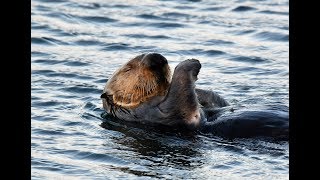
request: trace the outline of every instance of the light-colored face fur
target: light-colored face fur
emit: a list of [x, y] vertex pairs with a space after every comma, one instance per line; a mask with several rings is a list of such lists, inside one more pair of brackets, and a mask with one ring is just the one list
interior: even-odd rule
[[137, 107], [142, 103], [147, 101], [150, 98], [156, 96], [165, 96], [168, 90], [170, 84], [171, 78], [171, 72], [166, 59], [162, 56], [165, 59], [153, 58], [150, 54], [144, 55], [145, 54], [138, 56], [128, 62], [115, 72], [109, 80], [106, 85], [104, 91], [108, 96], [112, 95], [113, 103], [118, 106], [123, 107], [128, 109]]

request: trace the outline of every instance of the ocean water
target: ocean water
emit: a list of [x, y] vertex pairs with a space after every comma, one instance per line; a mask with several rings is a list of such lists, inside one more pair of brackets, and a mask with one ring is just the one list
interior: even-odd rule
[[273, 142], [256, 139], [239, 139], [229, 140], [212, 136], [162, 133], [156, 130], [134, 127], [115, 122], [104, 124], [101, 115], [103, 111], [100, 95], [108, 78], [117, 68], [130, 59], [142, 53], [151, 52], [161, 53], [167, 58], [172, 69], [180, 62], [189, 58], [199, 59], [202, 65], [196, 84], [198, 88], [214, 90], [227, 99], [231, 104], [248, 108], [255, 106], [274, 106], [288, 111], [289, 105], [289, 45], [288, 0], [207, 0], [148, 0], [144, 1], [132, 0], [31, 0], [31, 7], [31, 89], [31, 179], [256, 179], [289, 179], [289, 142]]

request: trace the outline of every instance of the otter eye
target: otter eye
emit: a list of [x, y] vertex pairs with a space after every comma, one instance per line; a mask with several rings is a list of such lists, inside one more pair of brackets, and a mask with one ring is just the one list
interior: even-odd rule
[[121, 71], [126, 72], [127, 72], [131, 70], [132, 68], [132, 66], [127, 66]]

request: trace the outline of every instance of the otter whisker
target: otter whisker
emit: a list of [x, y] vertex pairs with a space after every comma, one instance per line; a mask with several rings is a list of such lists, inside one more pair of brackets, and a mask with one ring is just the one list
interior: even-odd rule
[[129, 110], [125, 108], [120, 106], [119, 108], [119, 112], [120, 111], [126, 114], [130, 114], [130, 111]]

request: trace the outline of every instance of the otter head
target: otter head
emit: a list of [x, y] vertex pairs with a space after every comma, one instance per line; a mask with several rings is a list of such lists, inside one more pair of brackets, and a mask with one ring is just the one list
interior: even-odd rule
[[[161, 55], [156, 53], [149, 53], [140, 55], [134, 58], [125, 64], [116, 71], [108, 81], [101, 96], [104, 102], [104, 106], [112, 106], [121, 107], [127, 109], [135, 108], [152, 97], [157, 96], [165, 96], [169, 87], [171, 79], [171, 75], [170, 68], [168, 64], [167, 59]], [[105, 107], [105, 109], [110, 109], [110, 107]]]

